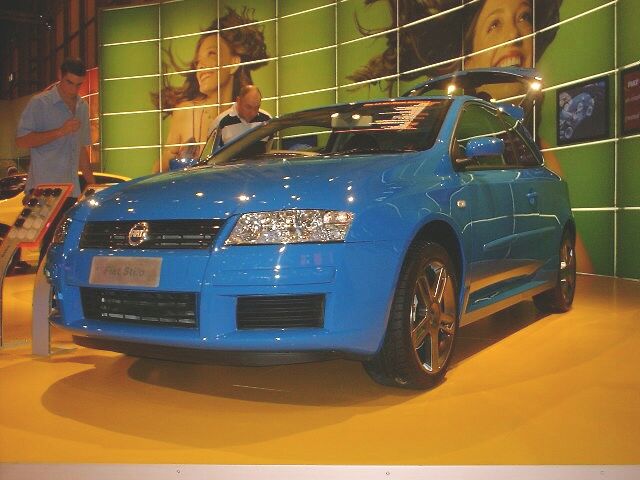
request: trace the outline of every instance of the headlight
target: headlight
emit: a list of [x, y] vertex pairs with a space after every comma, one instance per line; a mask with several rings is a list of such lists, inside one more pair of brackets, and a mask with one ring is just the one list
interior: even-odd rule
[[283, 211], [247, 213], [241, 216], [230, 235], [224, 244], [231, 245], [284, 244], [292, 243], [343, 242], [353, 220], [353, 213], [341, 211], [317, 210], [285, 210]]
[[61, 244], [63, 243], [68, 232], [69, 227], [72, 221], [71, 218], [66, 218], [61, 222], [59, 223], [53, 235], [51, 243], [54, 244]]

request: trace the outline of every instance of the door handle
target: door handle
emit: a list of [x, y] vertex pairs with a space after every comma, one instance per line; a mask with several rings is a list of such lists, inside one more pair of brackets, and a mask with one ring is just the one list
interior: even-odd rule
[[535, 206], [537, 202], [538, 193], [537, 192], [533, 190], [526, 194], [526, 196], [531, 206]]

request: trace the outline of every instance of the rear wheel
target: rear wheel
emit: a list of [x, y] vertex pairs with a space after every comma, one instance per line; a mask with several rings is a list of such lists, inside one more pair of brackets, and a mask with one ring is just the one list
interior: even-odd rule
[[576, 279], [576, 270], [575, 241], [573, 235], [569, 230], [565, 229], [563, 234], [559, 251], [559, 263], [557, 280], [556, 284], [553, 288], [533, 297], [533, 300], [536, 307], [541, 311], [547, 313], [560, 313], [568, 311], [572, 305], [575, 293]]
[[364, 363], [365, 369], [372, 379], [381, 384], [417, 389], [431, 388], [443, 378], [451, 360], [458, 328], [458, 279], [450, 256], [441, 245], [430, 242], [422, 242], [411, 247], [402, 269], [393, 302], [387, 329], [382, 348], [372, 360]]

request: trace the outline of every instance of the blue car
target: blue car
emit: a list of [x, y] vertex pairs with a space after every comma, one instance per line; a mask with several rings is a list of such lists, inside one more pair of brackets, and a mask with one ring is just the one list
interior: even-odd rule
[[[56, 299], [50, 321], [72, 333], [76, 344], [138, 356], [249, 365], [268, 365], [341, 358], [361, 361], [369, 375], [381, 384], [425, 390], [439, 382], [446, 375], [460, 327], [531, 297], [543, 311], [562, 312], [571, 308], [575, 287], [575, 227], [565, 182], [543, 165], [543, 158], [523, 123], [527, 110], [489, 102], [474, 97], [474, 84], [511, 74], [484, 71], [470, 72], [424, 84], [400, 98], [324, 107], [276, 117], [216, 151], [216, 133], [208, 140], [199, 166], [134, 180], [104, 190], [75, 207], [57, 230], [45, 267]], [[429, 88], [457, 81], [467, 85], [456, 94], [424, 95]], [[519, 72], [508, 78], [522, 82], [535, 82], [532, 72]]]

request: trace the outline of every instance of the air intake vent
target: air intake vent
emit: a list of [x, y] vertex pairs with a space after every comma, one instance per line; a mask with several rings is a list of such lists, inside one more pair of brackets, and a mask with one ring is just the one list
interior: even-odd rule
[[324, 307], [324, 295], [301, 295], [299, 296], [247, 296], [239, 297], [237, 301], [237, 328], [242, 329], [279, 328], [323, 327]]
[[196, 293], [145, 292], [101, 289], [81, 288], [82, 304], [85, 318], [91, 319], [142, 324], [148, 324], [195, 328], [198, 324], [196, 309]]
[[[212, 220], [186, 220], [140, 221], [128, 221], [116, 222], [108, 221], [90, 222], [85, 225], [80, 241], [80, 248], [137, 249], [205, 249], [209, 248], [217, 235], [224, 222], [223, 220]], [[146, 239], [140, 241], [139, 238], [134, 246], [129, 241], [130, 231], [135, 224], [145, 223], [147, 227]]]

